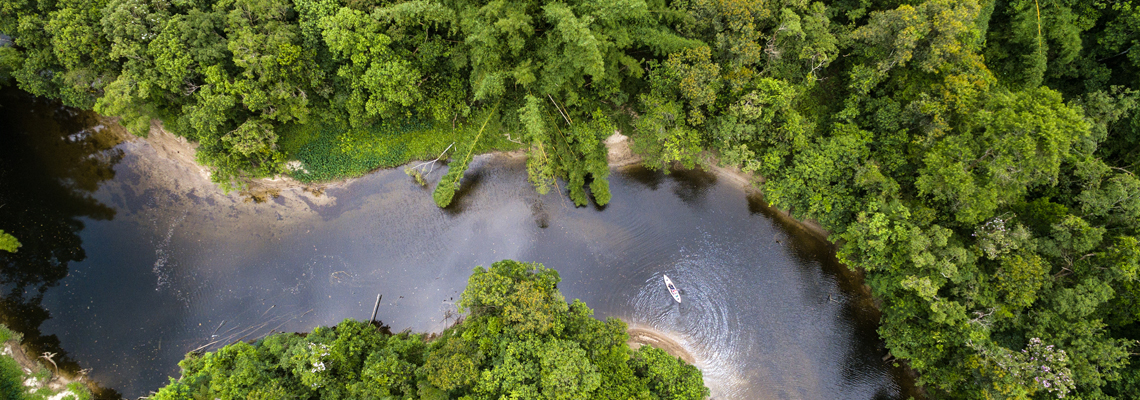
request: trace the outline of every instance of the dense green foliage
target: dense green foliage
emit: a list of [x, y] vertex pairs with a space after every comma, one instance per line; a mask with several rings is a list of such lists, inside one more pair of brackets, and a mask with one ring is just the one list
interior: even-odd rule
[[1130, 2], [928, 0], [816, 3], [695, 0], [684, 5], [692, 19], [677, 28], [687, 36], [701, 39], [709, 47], [675, 52], [649, 72], [650, 92], [642, 95], [643, 114], [633, 133], [639, 147], [658, 165], [699, 163], [705, 150], [714, 150], [720, 161], [765, 176], [761, 186], [768, 201], [802, 218], [814, 218], [833, 233], [842, 261], [863, 271], [884, 312], [879, 331], [894, 357], [907, 361], [933, 396], [952, 398], [1134, 398], [1140, 391], [1140, 368], [1133, 360], [1140, 334], [1140, 241], [1140, 146], [1136, 108], [1139, 59], [1128, 51], [1140, 37], [1140, 14]]
[[6, 356], [0, 356], [0, 395], [3, 400], [24, 400], [26, 391], [23, 385], [24, 376], [22, 367], [20, 367], [16, 361], [10, 357]]
[[[0, 399], [7, 400], [21, 400], [25, 391], [23, 385], [23, 370], [13, 358], [9, 356], [0, 356]], [[19, 335], [7, 328], [6, 326], [0, 325], [0, 344], [4, 343], [13, 338], [18, 339]]]
[[633, 352], [627, 345], [626, 325], [617, 318], [601, 322], [591, 316], [592, 312], [581, 300], [568, 304], [555, 287], [560, 280], [557, 272], [538, 265], [505, 260], [493, 264], [490, 269], [476, 268], [458, 306], [470, 314], [463, 322], [435, 337], [406, 333], [387, 335], [371, 324], [347, 320], [333, 328], [318, 328], [308, 334], [275, 334], [253, 344], [239, 342], [204, 355], [191, 354], [181, 364], [184, 376], [158, 391], [153, 400], [236, 398], [277, 399], [503, 399], [704, 399], [708, 394], [698, 369], [658, 349], [643, 347]]
[[712, 159], [763, 176], [762, 190], [769, 202], [830, 229], [846, 264], [863, 271], [884, 312], [879, 332], [894, 356], [910, 364], [933, 395], [957, 398], [1031, 397], [1128, 398], [1140, 392], [1140, 365], [1132, 361], [1140, 334], [1140, 56], [1140, 3], [1103, 0], [789, 0], [459, 1], [221, 0], [0, 0], [0, 32], [13, 36], [15, 47], [0, 47], [0, 80], [10, 76], [26, 91], [123, 117], [124, 125], [144, 133], [153, 117], [200, 143], [200, 156], [219, 180], [278, 173], [291, 157], [312, 165], [313, 180], [327, 179], [410, 158], [433, 158], [453, 143], [452, 166], [434, 194], [440, 206], [449, 203], [473, 154], [493, 138], [527, 148], [530, 179], [540, 193], [564, 180], [576, 204], [588, 203], [587, 186], [599, 205], [609, 200], [602, 138], [622, 128], [650, 167], [696, 166]]

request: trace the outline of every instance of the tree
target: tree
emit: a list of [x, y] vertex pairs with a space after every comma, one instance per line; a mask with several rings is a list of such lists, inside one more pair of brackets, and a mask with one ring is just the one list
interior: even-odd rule
[[347, 62], [338, 69], [337, 75], [346, 81], [345, 85], [351, 88], [351, 92], [344, 94], [343, 105], [352, 123], [357, 126], [367, 125], [375, 118], [389, 118], [409, 113], [408, 108], [424, 97], [418, 89], [422, 74], [408, 61], [397, 56], [388, 46], [392, 39], [382, 33], [382, 25], [362, 12], [342, 7], [335, 15], [323, 18], [320, 23], [324, 40], [336, 58]]
[[539, 334], [559, 333], [563, 327], [559, 317], [569, 309], [561, 295], [556, 289], [556, 285], [560, 280], [557, 271], [548, 269], [538, 264], [526, 264], [508, 260], [492, 264], [490, 271], [478, 266], [471, 277], [458, 305], [460, 313], [469, 309], [474, 316], [487, 315], [501, 318], [516, 328], [520, 334], [532, 332]]
[[2, 46], [0, 49], [0, 86], [6, 86], [12, 83], [12, 76], [13, 72], [20, 68], [23, 62], [22, 56], [20, 52], [14, 48], [9, 46]]
[[973, 23], [980, 12], [978, 1], [962, 1], [932, 0], [923, 2], [915, 6], [904, 4], [893, 10], [873, 12], [867, 24], [859, 27], [851, 35], [852, 39], [865, 42], [867, 46], [858, 46], [859, 50], [871, 65], [855, 67], [853, 73], [853, 83], [856, 90], [865, 92], [876, 85], [892, 70], [912, 64], [925, 73], [948, 72], [955, 66], [970, 63], [979, 42], [978, 33]]
[[662, 350], [650, 347], [640, 347], [631, 360], [634, 369], [647, 378], [649, 388], [661, 398], [680, 399], [678, 398], [701, 399], [708, 397], [708, 389], [702, 386], [694, 367], [685, 363], [678, 357], [670, 356]]
[[554, 340], [547, 343], [540, 358], [541, 370], [540, 384], [541, 392], [547, 399], [556, 400], [578, 399], [587, 397], [595, 391], [600, 386], [601, 378], [596, 368], [587, 357], [586, 353], [577, 342], [566, 340]]
[[46, 3], [36, 2], [6, 2], [2, 9], [5, 14], [2, 31], [12, 35], [14, 44], [23, 51], [23, 64], [11, 74], [16, 78], [19, 87], [32, 94], [60, 99], [66, 105], [81, 108], [90, 108], [104, 86], [114, 78], [117, 67], [107, 55], [108, 43], [100, 28], [101, 11], [106, 2], [95, 0], [75, 0]]
[[527, 159], [527, 170], [529, 179], [539, 194], [544, 195], [549, 192], [549, 187], [556, 184], [554, 168], [555, 162], [551, 157], [556, 156], [549, 153], [552, 149], [548, 150], [550, 138], [548, 131], [548, 123], [543, 113], [542, 100], [528, 94], [525, 98], [525, 105], [518, 111], [520, 122], [524, 130], [524, 137], [530, 146]]
[[449, 164], [448, 171], [440, 180], [432, 194], [434, 202], [441, 208], [446, 207], [452, 202], [455, 192], [459, 189], [461, 180], [466, 171], [471, 160], [474, 155], [475, 146], [478, 144], [492, 118], [497, 117], [497, 107], [490, 110], [487, 114], [482, 125], [472, 138], [464, 138], [465, 142], [460, 145], [456, 152], [458, 154], [463, 154], [461, 158], [454, 160]]
[[938, 143], [926, 154], [923, 167], [916, 183], [920, 193], [947, 204], [961, 222], [969, 224], [979, 222], [1003, 204], [1008, 204], [1032, 188], [1056, 183], [1061, 163], [1066, 158], [1075, 139], [1090, 129], [1077, 110], [1063, 104], [1059, 93], [1046, 89], [1012, 93], [993, 93], [982, 108], [967, 121], [962, 133], [948, 137]]

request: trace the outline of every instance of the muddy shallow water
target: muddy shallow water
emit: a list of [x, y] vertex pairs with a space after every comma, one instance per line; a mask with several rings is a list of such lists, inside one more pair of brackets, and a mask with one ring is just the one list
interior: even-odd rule
[[[321, 198], [294, 190], [260, 204], [218, 192], [196, 169], [170, 161], [144, 140], [118, 143], [101, 137], [94, 118], [8, 93], [3, 100], [1, 138], [10, 150], [2, 151], [0, 227], [21, 237], [28, 251], [19, 257], [0, 255], [5, 293], [4, 322], [29, 332], [47, 347], [64, 350], [68, 359], [102, 385], [131, 398], [147, 394], [178, 374], [177, 363], [187, 351], [259, 337], [273, 331], [305, 331], [346, 318], [368, 319], [377, 293], [384, 295], [378, 316], [394, 330], [439, 331], [454, 319], [454, 304], [472, 268], [506, 258], [540, 262], [561, 272], [563, 295], [584, 300], [600, 319], [616, 315], [635, 327], [663, 334], [683, 346], [702, 370], [715, 399], [905, 398], [910, 384], [899, 370], [880, 361], [885, 352], [874, 332], [878, 316], [857, 279], [835, 261], [831, 247], [792, 224], [785, 223], [756, 196], [730, 180], [696, 170], [665, 175], [632, 166], [613, 171], [610, 181], [613, 199], [607, 207], [576, 207], [560, 192], [539, 197], [527, 183], [523, 160], [507, 156], [479, 156], [472, 164], [454, 206], [440, 210], [431, 202], [430, 189], [418, 187], [402, 171], [382, 171], [327, 189]], [[660, 280], [667, 273], [681, 290], [685, 303], [675, 304]], [[45, 170], [43, 166], [83, 161], [90, 167]], [[58, 224], [57, 233], [33, 234], [30, 226]], [[35, 260], [46, 260], [51, 276], [36, 276]]]

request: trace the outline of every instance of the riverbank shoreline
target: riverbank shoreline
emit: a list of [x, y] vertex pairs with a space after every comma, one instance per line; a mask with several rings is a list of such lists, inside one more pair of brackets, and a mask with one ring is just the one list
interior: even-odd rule
[[[742, 171], [739, 167], [725, 167], [719, 165], [719, 161], [714, 155], [706, 155], [704, 168], [720, 177], [725, 178], [738, 185], [747, 193], [763, 196], [762, 192], [756, 187], [756, 183], [762, 183], [765, 178], [754, 173]], [[608, 161], [610, 169], [617, 169], [641, 164], [643, 159], [632, 151], [630, 139], [619, 132], [616, 132], [604, 141], [608, 152]], [[828, 239], [831, 233], [815, 220], [808, 219], [802, 220], [795, 218], [790, 212], [770, 206], [783, 220], [806, 230], [816, 237], [833, 245]]]
[[638, 326], [630, 326], [627, 330], [629, 337], [627, 344], [632, 350], [636, 350], [642, 346], [649, 346], [660, 349], [673, 356], [680, 358], [690, 365], [696, 365], [696, 358], [690, 353], [676, 340], [672, 338], [667, 334], [656, 330]]
[[[764, 178], [754, 173], [745, 172], [736, 167], [725, 167], [717, 165], [715, 158], [710, 157], [708, 164], [708, 168], [717, 175], [728, 179], [733, 182], [738, 184], [747, 192], [757, 194], [763, 197], [763, 193], [756, 187], [756, 183], [762, 183]], [[833, 248], [837, 248], [837, 243], [829, 240], [831, 233], [815, 220], [809, 219], [799, 219], [794, 217], [789, 211], [780, 209], [768, 204], [768, 206], [779, 215], [782, 220], [796, 226], [800, 227], [819, 239], [831, 244]]]
[[[49, 369], [47, 365], [42, 364], [36, 359], [29, 357], [25, 348], [17, 339], [13, 338], [5, 341], [0, 349], [0, 357], [8, 357], [15, 361], [16, 365], [23, 370], [24, 381], [22, 383], [26, 390], [38, 394], [43, 394], [44, 389], [51, 392], [50, 396], [44, 395], [49, 400], [80, 399], [90, 395], [89, 393], [76, 393], [86, 387], [90, 390], [88, 380], [84, 375], [73, 376], [64, 374], [60, 374], [58, 370]], [[46, 380], [39, 377], [46, 372], [48, 376]]]
[[[291, 191], [302, 194], [315, 204], [324, 203], [320, 200], [328, 189], [344, 187], [360, 178], [384, 169], [377, 168], [361, 176], [320, 183], [304, 183], [286, 175], [280, 175], [270, 178], [249, 179], [242, 183], [246, 185], [238, 194], [256, 202], [263, 202]], [[197, 145], [164, 129], [160, 121], [153, 120], [147, 137], [138, 137], [127, 133], [125, 129], [116, 129], [123, 141], [143, 140], [152, 147], [159, 157], [172, 161], [185, 171], [209, 181], [211, 175], [209, 169], [196, 161]], [[633, 152], [630, 137], [616, 131], [603, 142], [607, 149], [607, 163], [612, 170], [641, 164], [644, 160]], [[719, 166], [714, 156], [707, 156], [705, 165], [710, 171], [739, 185], [747, 192], [760, 193], [754, 184], [765, 180], [762, 176], [743, 171], [738, 168]], [[827, 240], [831, 234], [814, 220], [801, 220], [794, 218], [788, 211], [772, 208], [789, 221], [804, 228], [820, 239]], [[482, 154], [478, 156], [506, 157], [514, 160], [527, 156], [524, 149], [510, 151], [497, 151]], [[118, 124], [118, 118], [102, 117], [104, 124]], [[411, 160], [405, 165], [412, 165], [433, 160]]]
[[[171, 161], [189, 174], [198, 176], [209, 182], [211, 174], [207, 168], [196, 161], [197, 145], [164, 129], [160, 121], [154, 119], [147, 137], [134, 136], [121, 129], [115, 130], [123, 141], [145, 141], [160, 157]], [[292, 190], [305, 195], [315, 204], [325, 203], [319, 200], [328, 189], [345, 187], [360, 178], [384, 169], [379, 167], [361, 176], [320, 183], [305, 183], [285, 175], [279, 175], [272, 178], [249, 179], [245, 183], [246, 187], [238, 192], [248, 199], [257, 202], [263, 202]], [[607, 151], [607, 162], [611, 169], [625, 168], [641, 164], [644, 160], [633, 152], [630, 138], [616, 131], [604, 141]], [[706, 157], [705, 167], [712, 172], [739, 185], [747, 192], [761, 194], [755, 185], [764, 181], [764, 177], [732, 167], [719, 166], [715, 156]], [[790, 212], [773, 207], [786, 220], [800, 226], [820, 239], [827, 240], [831, 233], [814, 220], [801, 220], [792, 216]], [[526, 157], [525, 150], [521, 150], [491, 152], [478, 155], [516, 159]], [[118, 125], [118, 118], [102, 117], [104, 124]], [[433, 160], [411, 160], [406, 165], [412, 165]]]

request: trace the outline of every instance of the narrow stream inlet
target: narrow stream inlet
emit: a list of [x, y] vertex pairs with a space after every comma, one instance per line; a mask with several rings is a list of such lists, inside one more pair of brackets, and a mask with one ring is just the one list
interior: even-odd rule
[[[780, 221], [759, 197], [727, 179], [703, 171], [651, 172], [636, 166], [614, 170], [610, 182], [613, 199], [608, 207], [577, 207], [558, 191], [539, 197], [527, 182], [524, 160], [503, 155], [480, 156], [473, 162], [454, 205], [441, 211], [432, 202], [429, 188], [419, 187], [401, 171], [382, 171], [328, 188], [319, 197], [289, 189], [261, 204], [218, 192], [195, 167], [168, 161], [166, 151], [140, 139], [118, 143], [90, 116], [9, 92], [0, 97], [0, 205], [0, 228], [17, 235], [25, 245], [16, 255], [0, 254], [4, 299], [3, 322], [30, 335], [46, 348], [63, 349], [67, 361], [89, 370], [91, 378], [129, 398], [145, 395], [179, 374], [177, 363], [190, 350], [211, 348], [276, 332], [306, 331], [347, 318], [368, 319], [377, 293], [384, 295], [378, 316], [394, 330], [439, 331], [455, 320], [455, 304], [473, 267], [507, 258], [542, 263], [561, 272], [563, 295], [584, 300], [599, 318], [620, 317], [634, 327], [658, 332], [682, 345], [703, 372], [715, 399], [905, 399], [912, 384], [901, 371], [880, 359], [886, 354], [875, 332], [878, 316], [857, 278], [836, 262], [831, 247], [796, 226]], [[675, 303], [661, 281], [666, 273], [680, 289], [684, 303]], [[428, 180], [435, 182], [443, 171], [438, 167]]]

